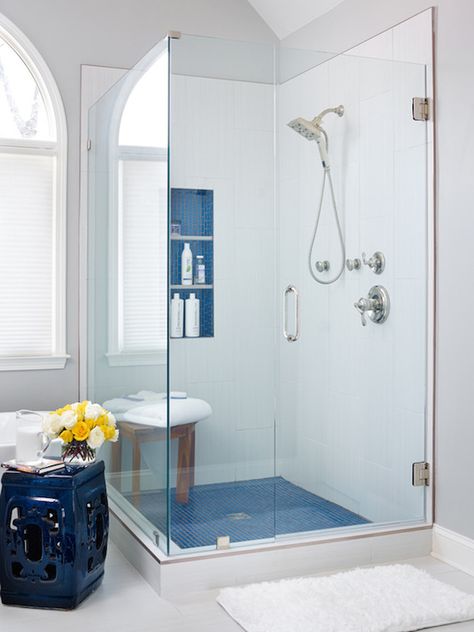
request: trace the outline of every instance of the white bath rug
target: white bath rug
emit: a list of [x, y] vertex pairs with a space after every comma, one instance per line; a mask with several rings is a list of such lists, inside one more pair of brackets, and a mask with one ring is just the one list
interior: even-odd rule
[[392, 565], [365, 569], [363, 568], [324, 577], [301, 578], [248, 585], [244, 587], [224, 588], [216, 600], [246, 632], [406, 632], [474, 619], [474, 595], [468, 595], [451, 586], [434, 579], [427, 573], [409, 565]]

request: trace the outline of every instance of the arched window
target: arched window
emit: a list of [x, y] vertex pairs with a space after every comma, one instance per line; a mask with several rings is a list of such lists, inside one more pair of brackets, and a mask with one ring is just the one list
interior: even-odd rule
[[64, 368], [66, 361], [65, 303], [66, 127], [64, 111], [58, 89], [47, 66], [33, 46], [15, 26], [0, 14], [0, 370], [14, 370]]
[[110, 225], [111, 277], [109, 311], [109, 344], [108, 359], [110, 365], [130, 365], [161, 364], [166, 362], [167, 336], [167, 251], [168, 229], [167, 197], [168, 161], [168, 54], [166, 48], [149, 60], [145, 70], [131, 76], [131, 81], [125, 81], [116, 103], [117, 116], [112, 117], [118, 122], [111, 129], [112, 167]]

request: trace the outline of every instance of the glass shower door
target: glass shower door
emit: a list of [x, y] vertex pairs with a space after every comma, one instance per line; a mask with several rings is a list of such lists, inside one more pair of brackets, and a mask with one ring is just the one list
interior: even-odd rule
[[[274, 539], [275, 467], [274, 463], [275, 313], [276, 252], [274, 111], [275, 105], [275, 55], [274, 46], [183, 35], [171, 41], [170, 140], [170, 221], [172, 228], [170, 244], [170, 296], [184, 302], [185, 333], [172, 329], [170, 342], [171, 438], [170, 471], [170, 551], [179, 555], [197, 550], [236, 547]], [[186, 243], [192, 252], [193, 272], [191, 279], [183, 277], [182, 256]], [[199, 324], [188, 331], [198, 303]], [[198, 264], [204, 267], [201, 278], [197, 273]]]
[[[426, 432], [428, 308], [430, 225], [428, 207], [430, 147], [427, 122], [412, 119], [412, 97], [427, 98], [426, 65], [378, 57], [377, 53], [402, 40], [395, 28], [359, 48], [316, 65], [307, 62], [301, 72], [283, 77], [279, 87], [280, 183], [279, 295], [294, 284], [300, 293], [300, 338], [290, 343], [280, 334], [277, 436], [277, 470], [290, 492], [276, 496], [276, 531], [278, 535], [336, 529], [353, 531], [383, 525], [424, 522], [425, 518], [425, 487], [412, 485], [412, 464], [425, 461]], [[330, 169], [334, 180], [336, 205], [344, 233], [345, 257], [342, 253], [328, 186], [322, 205], [321, 215], [311, 251], [324, 173], [317, 146], [286, 125], [298, 117], [310, 120], [323, 110], [344, 105], [344, 116], [327, 115], [321, 124], [328, 137]], [[365, 309], [371, 296], [382, 296], [382, 288], [388, 298], [385, 315], [368, 309], [362, 318], [355, 304]], [[348, 262], [340, 278], [329, 285], [319, 284], [308, 268], [322, 281], [332, 278], [346, 258]], [[294, 51], [282, 51], [282, 56], [298, 58]], [[320, 268], [319, 263], [328, 261], [329, 271]]]
[[101, 403], [117, 417], [120, 434], [119, 442], [102, 449], [101, 457], [106, 459], [109, 495], [117, 510], [122, 512], [167, 553], [168, 549], [168, 397], [168, 69], [168, 39], [159, 44], [100, 99], [89, 111], [88, 230], [88, 398]]

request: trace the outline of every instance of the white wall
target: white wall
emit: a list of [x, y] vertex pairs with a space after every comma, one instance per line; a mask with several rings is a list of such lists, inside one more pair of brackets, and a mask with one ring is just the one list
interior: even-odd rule
[[67, 352], [72, 355], [64, 371], [6, 372], [0, 373], [0, 410], [12, 410], [24, 407], [47, 409], [78, 398], [79, 352], [78, 292], [79, 282], [78, 258], [79, 254], [79, 145], [80, 123], [80, 65], [86, 64], [128, 68], [132, 66], [171, 29], [191, 33], [232, 38], [248, 41], [272, 41], [275, 36], [248, 4], [242, 0], [185, 0], [178, 2], [171, 0], [83, 0], [78, 3], [71, 0], [0, 0], [0, 12], [16, 24], [30, 39], [48, 64], [58, 85], [64, 102], [68, 124], [69, 147], [68, 164], [68, 292], [67, 304], [68, 332]]
[[[427, 220], [427, 125], [411, 119], [411, 96], [425, 94], [425, 65], [390, 60], [408, 57], [429, 41], [430, 15], [424, 15], [414, 24], [394, 29], [345, 55], [337, 57], [283, 84], [279, 90], [280, 176], [282, 236], [280, 240], [281, 288], [294, 282], [301, 291], [301, 339], [295, 344], [282, 343], [281, 407], [279, 430], [285, 436], [294, 432], [293, 453], [279, 454], [283, 473], [298, 484], [377, 523], [424, 518], [423, 490], [411, 486], [411, 463], [424, 459], [426, 378]], [[346, 271], [331, 287], [318, 285], [309, 274], [308, 257], [322, 183], [322, 171], [317, 150], [284, 124], [298, 116], [310, 118], [325, 108], [342, 103], [346, 109], [342, 120], [330, 115], [324, 120], [330, 142], [330, 155], [338, 205], [345, 231], [347, 257], [352, 258], [380, 250], [386, 257], [385, 271], [377, 276], [365, 265], [360, 271]], [[342, 258], [327, 190], [312, 260], [330, 260], [333, 276]], [[364, 328], [353, 304], [375, 284], [383, 285], [391, 296], [391, 310], [388, 320], [380, 326], [369, 321]], [[430, 57], [430, 47], [425, 46], [424, 57]], [[288, 414], [294, 401], [294, 415]]]
[[274, 471], [274, 422], [275, 322], [274, 302], [275, 282], [274, 152], [274, 85], [174, 75], [172, 82], [171, 132], [173, 140], [171, 156], [171, 182], [173, 187], [214, 189], [214, 338], [170, 340], [171, 390], [186, 390], [189, 396], [202, 398], [212, 404], [213, 416], [198, 424], [196, 432], [196, 483], [207, 483], [249, 479], [272, 476]]
[[474, 6], [470, 0], [441, 0], [430, 2], [423, 0], [381, 0], [375, 3], [370, 0], [346, 0], [334, 10], [285, 40], [285, 45], [314, 47], [315, 43], [324, 50], [341, 51], [389, 27], [434, 4], [437, 8], [436, 49], [437, 100], [438, 218], [437, 230], [438, 256], [436, 427], [436, 501], [435, 518], [440, 525], [474, 538], [474, 504], [471, 500], [474, 475], [473, 459], [474, 427], [472, 416], [474, 408], [474, 391], [471, 384], [474, 371], [474, 347], [470, 315], [474, 310], [474, 295], [469, 290], [468, 272], [471, 268], [472, 236], [474, 232], [474, 215], [472, 211], [472, 174], [474, 170], [473, 133], [474, 89], [471, 81], [474, 71], [474, 40], [472, 33]]

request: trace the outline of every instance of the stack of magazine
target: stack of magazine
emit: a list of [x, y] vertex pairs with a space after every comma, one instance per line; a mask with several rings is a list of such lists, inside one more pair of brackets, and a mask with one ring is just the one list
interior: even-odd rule
[[57, 470], [63, 469], [65, 465], [64, 461], [56, 459], [44, 459], [34, 462], [19, 463], [14, 459], [1, 463], [1, 467], [12, 470], [16, 470], [22, 472], [41, 475], [53, 472]]

